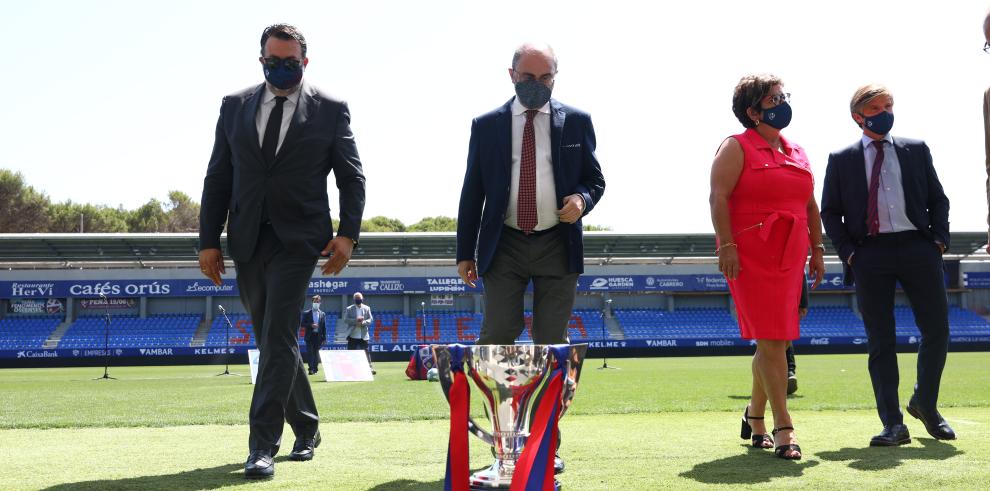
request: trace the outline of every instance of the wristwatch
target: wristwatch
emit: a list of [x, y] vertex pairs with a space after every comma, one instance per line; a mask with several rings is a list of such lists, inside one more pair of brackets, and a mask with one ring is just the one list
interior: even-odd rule
[[826, 248], [824, 244], [823, 243], [819, 243], [814, 245], [815, 248], [819, 248], [823, 253], [826, 251]]

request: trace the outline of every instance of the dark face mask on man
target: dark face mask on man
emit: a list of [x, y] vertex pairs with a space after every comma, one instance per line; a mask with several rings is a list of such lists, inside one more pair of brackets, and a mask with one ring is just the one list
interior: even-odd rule
[[763, 110], [763, 114], [761, 118], [761, 122], [775, 129], [782, 130], [788, 126], [792, 117], [792, 109], [788, 102], [783, 102], [775, 107]]
[[520, 81], [515, 83], [515, 91], [517, 98], [522, 105], [528, 109], [538, 109], [544, 106], [550, 100], [552, 92], [552, 87], [549, 87], [539, 80], [533, 79]]
[[354, 300], [355, 304], [359, 306], [363, 304], [363, 299], [359, 298], [357, 298]]
[[863, 125], [863, 129], [868, 130], [879, 135], [886, 135], [891, 131], [894, 121], [894, 114], [887, 111], [883, 111], [873, 116], [867, 117], [861, 114], [864, 120]]
[[291, 58], [281, 59], [277, 57], [270, 57], [264, 59], [263, 68], [265, 78], [271, 85], [281, 90], [288, 90], [298, 85], [302, 80], [304, 68], [302, 64], [298, 60]]

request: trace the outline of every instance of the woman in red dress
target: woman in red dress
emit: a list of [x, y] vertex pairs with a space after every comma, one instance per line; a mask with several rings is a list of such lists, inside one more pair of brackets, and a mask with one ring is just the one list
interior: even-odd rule
[[814, 182], [807, 156], [802, 148], [779, 134], [790, 121], [789, 94], [784, 93], [781, 79], [771, 75], [744, 76], [736, 86], [733, 97], [733, 111], [746, 130], [725, 140], [717, 153], [712, 167], [710, 205], [717, 241], [720, 271], [726, 276], [735, 304], [742, 338], [756, 340], [756, 351], [752, 364], [753, 381], [751, 401], [744, 414], [741, 437], [752, 438], [753, 447], [770, 448], [775, 445], [762, 420], [768, 400], [773, 413], [776, 456], [786, 459], [801, 459], [786, 399], [787, 381], [786, 349], [789, 341], [799, 338], [798, 304], [804, 268], [811, 247], [811, 258], [807, 271], [816, 277], [813, 289], [820, 282], [824, 271], [822, 233], [818, 206], [814, 198]]

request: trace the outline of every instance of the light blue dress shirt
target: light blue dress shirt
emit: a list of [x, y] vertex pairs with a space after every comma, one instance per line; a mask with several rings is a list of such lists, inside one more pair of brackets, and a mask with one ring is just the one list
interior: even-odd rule
[[[901, 168], [893, 143], [892, 135], [888, 134], [883, 138], [884, 157], [881, 169], [877, 200], [877, 207], [880, 233], [892, 233], [913, 230], [917, 230], [906, 215], [906, 210]], [[862, 139], [865, 161], [865, 173], [868, 191], [871, 183], [872, 169], [877, 152], [870, 137], [863, 135]]]

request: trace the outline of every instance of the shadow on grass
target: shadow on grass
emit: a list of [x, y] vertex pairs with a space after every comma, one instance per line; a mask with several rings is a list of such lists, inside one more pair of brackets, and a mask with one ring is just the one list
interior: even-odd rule
[[777, 458], [769, 451], [747, 448], [748, 453], [697, 464], [689, 471], [684, 472], [678, 475], [705, 484], [755, 484], [768, 482], [775, 478], [790, 477], [801, 477], [806, 469], [819, 465], [818, 461], [812, 460], [792, 461]]
[[[406, 479], [400, 479], [381, 484], [368, 489], [367, 491], [435, 491], [439, 489], [443, 489], [445, 479], [442, 478], [436, 481], [430, 482], [415, 481]], [[488, 465], [473, 469], [468, 470], [472, 474], [481, 470], [489, 468]]]
[[368, 489], [368, 491], [435, 491], [439, 489], [443, 489], [444, 479], [432, 482], [425, 482], [402, 479], [391, 481]]
[[[751, 399], [751, 395], [729, 395], [728, 398], [730, 399], [747, 401]], [[786, 397], [789, 399], [799, 399], [804, 397], [803, 395], [794, 393], [796, 394], [791, 394]]]
[[169, 474], [117, 479], [96, 480], [61, 484], [43, 489], [55, 491], [102, 490], [113, 489], [161, 489], [194, 491], [201, 490], [210, 490], [244, 483], [243, 470], [245, 464], [239, 463], [201, 469], [197, 469]]
[[830, 461], [851, 461], [848, 466], [858, 470], [867, 471], [888, 470], [899, 466], [906, 460], [946, 460], [964, 453], [953, 446], [942, 441], [926, 438], [915, 438], [922, 444], [923, 448], [915, 446], [845, 448], [835, 451], [815, 453], [815, 455], [823, 460]]

